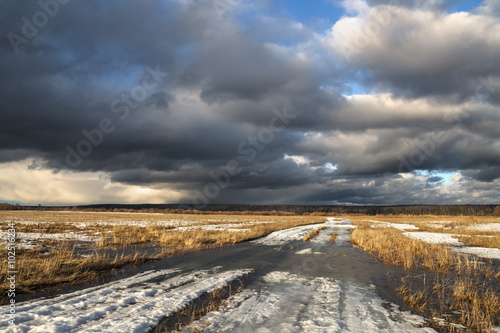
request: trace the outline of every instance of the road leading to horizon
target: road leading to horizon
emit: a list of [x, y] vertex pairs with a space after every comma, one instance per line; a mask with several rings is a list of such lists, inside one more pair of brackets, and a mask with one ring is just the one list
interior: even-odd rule
[[[181, 331], [186, 332], [202, 330], [208, 332], [435, 332], [430, 328], [424, 326], [424, 318], [400, 310], [391, 300], [391, 290], [387, 286], [387, 266], [378, 262], [367, 254], [351, 245], [349, 241], [351, 220], [328, 218], [328, 222], [278, 231], [252, 242], [170, 258], [145, 266], [140, 273], [101, 285], [50, 298], [27, 301], [17, 306], [16, 326], [5, 326], [6, 322], [0, 323], [0, 332], [151, 332], [165, 316], [173, 316], [186, 305], [200, 297], [227, 285], [232, 281], [246, 280], [245, 288], [239, 293], [227, 299], [225, 305], [194, 322]], [[327, 226], [318, 237], [309, 242], [301, 241], [305, 234], [322, 226]], [[334, 243], [327, 241], [334, 231], [339, 235]]]

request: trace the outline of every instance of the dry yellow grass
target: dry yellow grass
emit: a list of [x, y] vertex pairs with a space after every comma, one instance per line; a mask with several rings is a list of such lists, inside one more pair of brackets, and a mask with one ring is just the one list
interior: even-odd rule
[[331, 243], [335, 242], [336, 238], [338, 234], [334, 232], [334, 233], [331, 234], [329, 240], [329, 242], [333, 242]]
[[[446, 318], [450, 325], [446, 329], [452, 332], [455, 328], [451, 324], [465, 325], [467, 332], [490, 331], [494, 325], [499, 325], [500, 309], [500, 296], [494, 286], [498, 286], [500, 275], [498, 268], [477, 259], [470, 259], [459, 254], [455, 254], [445, 245], [435, 245], [412, 239], [403, 236], [401, 231], [391, 228], [373, 228], [371, 223], [361, 218], [353, 223], [359, 227], [351, 233], [351, 243], [376, 256], [383, 262], [401, 266], [408, 270], [420, 267], [436, 272], [436, 281], [426, 281], [424, 274], [423, 281], [424, 289], [414, 291], [408, 281], [409, 277], [403, 278], [401, 286], [397, 291], [402, 295], [405, 302], [411, 305], [414, 309], [423, 314], [427, 314], [432, 310], [428, 307], [437, 298], [441, 304], [434, 311], [433, 317]], [[461, 316], [448, 316], [456, 310]], [[431, 286], [426, 288], [427, 283]], [[484, 283], [489, 280], [489, 284]]]
[[500, 233], [493, 233], [490, 235], [462, 235], [457, 237], [460, 242], [473, 246], [479, 247], [494, 248], [500, 248]]
[[373, 221], [393, 223], [397, 223], [412, 224], [419, 228], [419, 231], [424, 231], [438, 233], [443, 233], [456, 234], [458, 239], [462, 242], [469, 245], [492, 248], [500, 248], [500, 232], [487, 230], [475, 229], [485, 224], [496, 224], [500, 225], [500, 218], [495, 216], [487, 216], [483, 217], [473, 216], [422, 216], [400, 215], [393, 216], [357, 216], [349, 218], [357, 223], [376, 225]]
[[[122, 267], [128, 264], [137, 264], [156, 259], [164, 255], [160, 253], [155, 256], [144, 257], [138, 253], [131, 255], [116, 255], [110, 258], [96, 253], [90, 256], [82, 257], [76, 254], [74, 248], [70, 245], [59, 245], [57, 250], [53, 249], [46, 255], [41, 256], [40, 251], [32, 250], [26, 250], [19, 252], [16, 258], [16, 293], [26, 293], [35, 291], [39, 289], [69, 283], [74, 283], [89, 282], [97, 278], [107, 271]], [[0, 279], [6, 282], [7, 272], [6, 265], [2, 265], [0, 272]], [[0, 292], [3, 296], [8, 288], [6, 283], [2, 283], [0, 288]], [[6, 255], [3, 250], [0, 255]]]
[[[207, 224], [205, 223], [196, 224], [193, 230], [180, 231], [175, 229], [156, 226], [142, 228], [133, 226], [112, 226], [103, 233], [101, 245], [128, 245], [133, 244], [155, 242], [173, 247], [180, 251], [189, 250], [194, 250], [211, 247], [230, 245], [262, 237], [274, 231], [291, 228], [298, 226], [323, 222], [325, 218], [317, 217], [287, 216], [260, 217], [259, 215], [259, 220], [244, 226], [231, 227], [232, 230], [206, 230], [198, 228]], [[228, 224], [227, 221], [222, 220], [218, 223], [211, 223], [211, 225], [223, 225]], [[233, 223], [237, 225], [241, 223], [236, 216]], [[114, 235], [111, 237], [106, 235]]]
[[446, 272], [451, 268], [454, 262], [454, 256], [451, 250], [445, 245], [435, 245], [412, 239], [403, 236], [401, 231], [391, 228], [364, 228], [358, 224], [358, 228], [353, 231], [351, 235], [351, 243], [371, 253], [376, 253], [379, 259], [384, 262], [401, 266], [407, 269], [413, 269], [420, 266], [428, 269]]
[[[4, 229], [8, 223], [15, 223], [18, 245], [22, 240], [22, 233], [35, 233], [34, 237], [47, 236], [58, 236], [45, 239], [36, 239], [36, 244], [45, 246], [43, 250], [38, 247], [30, 250], [18, 248], [16, 252], [17, 284], [18, 291], [25, 292], [34, 291], [42, 287], [69, 283], [89, 281], [113, 269], [132, 263], [139, 263], [149, 260], [153, 260], [169, 255], [207, 248], [230, 245], [264, 236], [274, 231], [324, 221], [323, 217], [282, 216], [206, 215], [122, 213], [58, 212], [28, 211], [0, 211], [0, 220], [5, 222]], [[156, 243], [162, 245], [157, 253], [144, 258], [141, 251], [126, 257], [108, 258], [98, 254], [100, 249], [124, 247], [136, 244], [147, 244]], [[8, 283], [5, 279], [8, 269], [5, 263], [0, 267], [0, 293], [4, 296]], [[78, 242], [70, 237], [65, 239], [58, 234], [69, 234], [69, 236], [79, 235], [96, 237], [90, 242]], [[86, 257], [79, 256], [75, 250], [77, 245], [93, 250], [93, 255]], [[223, 230], [202, 230], [203, 227], [215, 229], [234, 229], [233, 231]], [[5, 247], [0, 252], [0, 256], [7, 258]], [[185, 230], [178, 227], [193, 228]]]
[[323, 226], [310, 232], [304, 236], [303, 241], [306, 242], [307, 242], [317, 237], [321, 231], [326, 229], [326, 226]]

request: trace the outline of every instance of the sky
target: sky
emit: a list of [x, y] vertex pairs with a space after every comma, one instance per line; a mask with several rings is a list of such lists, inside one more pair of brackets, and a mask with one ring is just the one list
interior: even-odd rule
[[52, 0], [32, 1], [0, 0], [0, 157], [0, 202], [52, 205], [115, 203], [182, 203], [202, 205], [209, 203], [317, 204], [498, 204], [500, 195], [500, 0], [471, 1], [451, 0], [314, 0], [192, 0], [98, 1]]

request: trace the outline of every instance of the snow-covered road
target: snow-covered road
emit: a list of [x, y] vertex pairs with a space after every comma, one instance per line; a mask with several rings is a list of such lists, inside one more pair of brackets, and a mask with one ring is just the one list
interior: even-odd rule
[[[0, 332], [151, 332], [163, 318], [179, 311], [185, 306], [202, 295], [228, 285], [232, 281], [248, 276], [253, 277], [243, 291], [226, 300], [226, 305], [194, 322], [183, 330], [203, 329], [208, 332], [434, 332], [429, 328], [423, 327], [423, 318], [399, 310], [397, 306], [379, 296], [378, 288], [370, 280], [380, 269], [380, 264], [349, 244], [351, 221], [329, 218], [325, 224], [306, 226], [275, 232], [257, 241], [206, 253], [176, 261], [169, 261], [142, 273], [105, 284], [50, 298], [23, 302], [16, 306], [16, 325], [8, 325], [7, 321], [0, 322]], [[321, 226], [327, 226], [317, 238], [304, 244], [301, 239], [308, 232]], [[328, 239], [332, 232], [338, 233], [336, 243], [329, 243]], [[3, 305], [4, 319], [8, 309]]]
[[[336, 274], [335, 269], [343, 272], [343, 267], [336, 267], [335, 262], [328, 260], [328, 256], [333, 255], [348, 256], [348, 251], [353, 248], [349, 242], [350, 230], [353, 226], [350, 221], [330, 218], [324, 225], [328, 227], [321, 232], [319, 236], [295, 252], [295, 256], [302, 255], [299, 261], [292, 265], [292, 270], [285, 271], [280, 269], [273, 270], [263, 276], [251, 286], [228, 300], [228, 305], [210, 313], [205, 317], [184, 328], [183, 332], [202, 330], [206, 332], [392, 332], [435, 332], [432, 328], [423, 327], [425, 321], [422, 317], [406, 312], [400, 311], [397, 306], [380, 298], [374, 285], [365, 283], [357, 279], [351, 279], [354, 275], [347, 272]], [[281, 246], [293, 239], [301, 239], [308, 231], [315, 230], [318, 226], [305, 226], [274, 233], [258, 241], [262, 244], [277, 245]], [[335, 244], [328, 243], [329, 236], [334, 232], [338, 234]]]
[[252, 288], [236, 295], [230, 299], [229, 305], [210, 313], [206, 317], [185, 328], [183, 332], [192, 332], [194, 328], [199, 328], [206, 332], [358, 332], [435, 332], [429, 328], [420, 328], [424, 323], [423, 318], [409, 313], [399, 311], [395, 305], [385, 302], [377, 296], [375, 288], [337, 281], [323, 277], [310, 278], [299, 274], [278, 271], [274, 271], [262, 277], [260, 282]]

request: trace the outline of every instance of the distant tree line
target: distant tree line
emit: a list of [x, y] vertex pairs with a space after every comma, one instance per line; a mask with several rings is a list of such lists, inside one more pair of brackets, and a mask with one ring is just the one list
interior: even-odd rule
[[17, 204], [16, 205], [12, 205], [7, 203], [0, 203], [0, 210], [21, 210], [25, 209], [25, 208]]
[[193, 205], [175, 204], [141, 204], [137, 205], [127, 204], [115, 204], [85, 205], [72, 207], [52, 206], [27, 206], [13, 205], [6, 203], [0, 203], [0, 210], [75, 210], [82, 211], [121, 212], [179, 213], [198, 214], [238, 214], [245, 215], [249, 214], [258, 215], [317, 215], [322, 216], [348, 214], [381, 215], [449, 215], [500, 216], [500, 206], [492, 205], [434, 205], [362, 206], [320, 205], [258, 205], [236, 204], [216, 204], [208, 205], [202, 208]]

